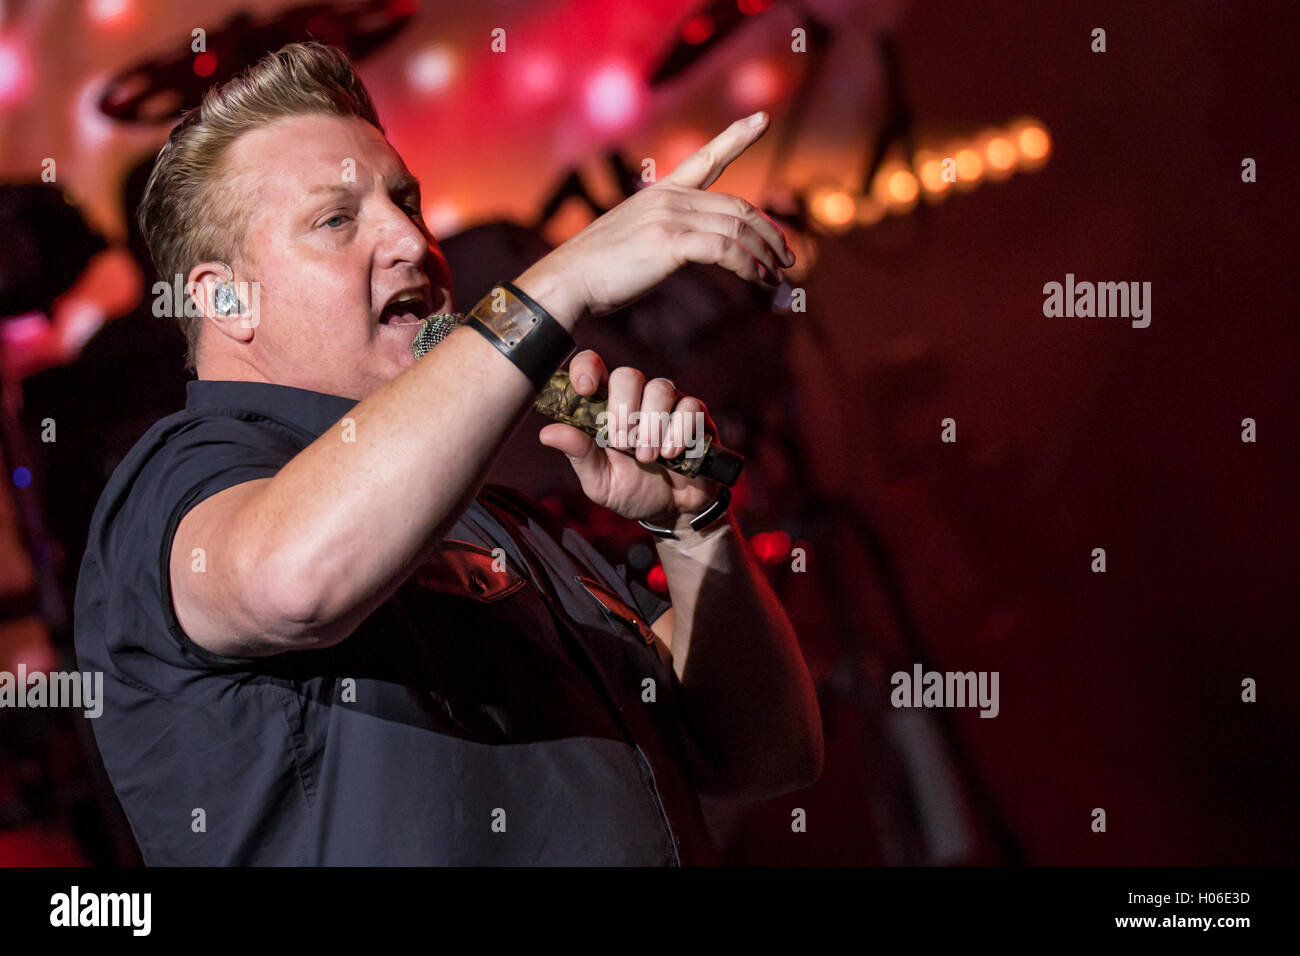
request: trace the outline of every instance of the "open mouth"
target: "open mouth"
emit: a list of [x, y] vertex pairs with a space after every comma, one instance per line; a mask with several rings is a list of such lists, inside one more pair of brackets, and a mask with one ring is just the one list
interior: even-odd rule
[[423, 289], [412, 289], [395, 293], [381, 311], [379, 317], [380, 324], [396, 326], [410, 326], [419, 325], [432, 311], [429, 293]]

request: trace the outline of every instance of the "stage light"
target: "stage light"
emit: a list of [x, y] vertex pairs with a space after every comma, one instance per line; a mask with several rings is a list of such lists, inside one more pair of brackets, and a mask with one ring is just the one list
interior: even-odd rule
[[824, 226], [834, 231], [842, 231], [852, 224], [854, 220], [856, 203], [854, 197], [838, 186], [821, 186], [811, 191], [809, 198], [809, 210], [814, 219]]
[[666, 576], [666, 572], [661, 564], [657, 564], [647, 573], [647, 583], [650, 589], [660, 594], [664, 594], [668, 592]]
[[979, 181], [984, 172], [984, 163], [976, 149], [965, 147], [958, 150], [954, 156], [959, 186], [971, 187]]
[[919, 151], [913, 159], [913, 167], [917, 172], [917, 177], [927, 199], [934, 200], [942, 199], [952, 184], [943, 178], [943, 165], [942, 158], [929, 151]]
[[888, 191], [892, 202], [901, 205], [908, 205], [915, 201], [919, 192], [917, 180], [912, 173], [904, 169], [893, 171], [889, 176], [887, 182]]
[[1031, 172], [1044, 165], [1050, 154], [1052, 147], [1050, 136], [1041, 123], [1031, 118], [1024, 118], [1012, 126], [1013, 136], [1019, 150], [1020, 168]]
[[874, 200], [888, 211], [896, 213], [909, 211], [915, 204], [920, 190], [915, 177], [903, 162], [891, 160], [881, 166], [872, 182], [871, 195]]
[[1004, 181], [1013, 174], [1018, 158], [1018, 151], [1011, 136], [1004, 129], [994, 128], [986, 128], [980, 132], [971, 146], [978, 154], [982, 162], [983, 176], [992, 181]]
[[411, 88], [422, 94], [432, 94], [444, 88], [450, 83], [455, 71], [454, 58], [444, 46], [434, 45], [418, 52], [411, 57], [407, 65], [407, 78]]
[[116, 125], [99, 107], [99, 101], [103, 91], [103, 77], [91, 77], [76, 93], [72, 109], [75, 120], [73, 127], [77, 148], [85, 153], [91, 154], [102, 148], [118, 133]]
[[133, 18], [134, 13], [132, 0], [88, 0], [87, 7], [87, 13], [91, 20], [101, 26], [115, 28], [126, 26]]
[[1020, 135], [1020, 144], [1022, 152], [1030, 159], [1039, 159], [1045, 157], [1050, 147], [1050, 143], [1046, 132], [1040, 128], [1030, 127], [1022, 131]]
[[682, 25], [680, 33], [683, 41], [690, 45], [698, 45], [703, 43], [711, 37], [714, 31], [714, 24], [711, 17], [702, 14], [690, 18]]
[[1003, 136], [996, 136], [988, 141], [985, 148], [985, 158], [992, 169], [1001, 172], [1009, 172], [1015, 167], [1018, 156], [1016, 148], [1009, 139]]
[[790, 551], [791, 541], [789, 534], [782, 530], [755, 534], [750, 541], [752, 549], [761, 562], [768, 564], [775, 564], [781, 562]]
[[782, 87], [782, 75], [776, 66], [765, 60], [752, 59], [738, 66], [729, 81], [729, 93], [733, 103], [739, 110], [746, 111], [755, 110], [776, 100]]
[[63, 322], [62, 332], [60, 336], [62, 353], [70, 355], [76, 353], [101, 329], [107, 319], [102, 308], [95, 302], [83, 301], [67, 306], [62, 316]]
[[218, 62], [216, 55], [209, 51], [197, 54], [192, 63], [193, 72], [198, 76], [203, 77], [209, 77], [215, 72]]
[[25, 58], [16, 46], [8, 42], [0, 41], [0, 106], [6, 106], [25, 98], [31, 86], [31, 74]]
[[874, 206], [894, 214], [908, 212], [915, 207], [920, 192], [916, 178], [905, 165], [897, 161], [890, 161], [881, 167], [873, 180], [870, 197], [861, 197], [858, 202], [860, 210], [856, 220], [860, 224], [871, 224], [879, 219]]
[[552, 96], [558, 88], [560, 71], [558, 61], [551, 54], [531, 55], [524, 64], [520, 77], [519, 89], [529, 98], [535, 100]]
[[455, 204], [447, 201], [441, 201], [427, 205], [423, 211], [423, 216], [426, 225], [436, 238], [458, 231], [462, 223], [462, 218], [459, 210]]
[[637, 75], [624, 64], [614, 64], [598, 70], [586, 83], [584, 99], [587, 117], [594, 126], [603, 130], [612, 130], [626, 125], [638, 115], [641, 106], [642, 92]]

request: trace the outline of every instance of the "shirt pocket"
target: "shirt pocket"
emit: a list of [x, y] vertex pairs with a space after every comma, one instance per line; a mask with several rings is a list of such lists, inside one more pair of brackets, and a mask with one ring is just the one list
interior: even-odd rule
[[602, 607], [614, 620], [623, 624], [647, 647], [655, 644], [656, 635], [637, 609], [624, 601], [608, 587], [590, 576], [578, 574], [574, 578]]
[[526, 583], [525, 578], [513, 568], [502, 552], [498, 554], [483, 546], [457, 539], [444, 539], [430, 557], [417, 569], [412, 577], [414, 584], [422, 590], [468, 598], [485, 603], [494, 603], [520, 590]]

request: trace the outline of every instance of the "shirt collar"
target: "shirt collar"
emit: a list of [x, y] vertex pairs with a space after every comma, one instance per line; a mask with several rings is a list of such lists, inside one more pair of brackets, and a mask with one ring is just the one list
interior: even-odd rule
[[187, 408], [210, 407], [234, 408], [249, 411], [293, 424], [318, 437], [335, 424], [357, 404], [357, 400], [295, 387], [261, 382], [201, 380], [187, 382]]

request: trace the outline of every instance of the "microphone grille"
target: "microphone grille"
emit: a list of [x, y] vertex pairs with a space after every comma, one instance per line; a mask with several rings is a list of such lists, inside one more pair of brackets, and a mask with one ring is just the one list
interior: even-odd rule
[[412, 344], [412, 352], [417, 361], [439, 344], [464, 321], [464, 315], [460, 313], [442, 313], [431, 315], [424, 320]]

